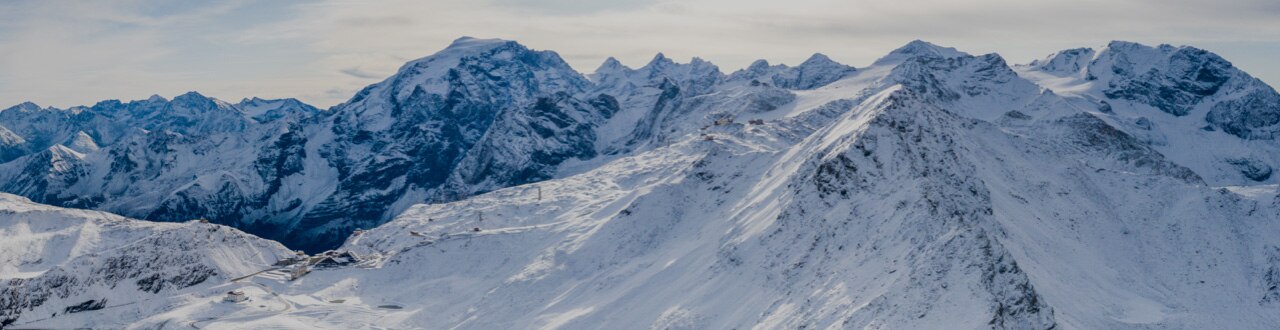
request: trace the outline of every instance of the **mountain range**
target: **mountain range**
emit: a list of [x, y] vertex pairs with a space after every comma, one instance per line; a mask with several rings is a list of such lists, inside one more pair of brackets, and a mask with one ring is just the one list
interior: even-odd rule
[[[578, 73], [554, 52], [533, 50], [513, 41], [463, 37], [436, 54], [406, 63], [394, 76], [361, 90], [347, 102], [322, 110], [292, 99], [225, 102], [198, 94], [59, 109], [25, 103], [0, 111], [0, 187], [0, 213], [22, 221], [0, 231], [0, 237], [24, 237], [2, 249], [27, 249], [0, 263], [10, 287], [0, 297], [0, 317], [20, 325], [79, 326], [96, 318], [125, 326], [156, 327], [185, 322], [253, 327], [390, 328], [589, 328], [605, 324], [621, 328], [690, 329], [719, 328], [1273, 328], [1280, 325], [1280, 180], [1271, 174], [1280, 157], [1280, 93], [1217, 55], [1194, 47], [1112, 42], [1102, 47], [1064, 50], [1030, 63], [1010, 65], [998, 54], [977, 55], [915, 40], [864, 67], [847, 66], [818, 53], [794, 67], [760, 60], [730, 74], [700, 58], [681, 64], [661, 54], [637, 69], [610, 58], [591, 74]], [[318, 270], [294, 282], [251, 277], [252, 286], [230, 280], [292, 255], [284, 246], [313, 253], [334, 249], [360, 257], [362, 266]], [[285, 310], [259, 314], [252, 305], [206, 308], [223, 288], [242, 288], [254, 299], [278, 302]], [[101, 242], [94, 246], [146, 247], [113, 254], [57, 251], [68, 242]], [[132, 301], [136, 314], [102, 316], [119, 300]], [[119, 258], [152, 258], [144, 268]], [[84, 237], [110, 231], [116, 241]]]

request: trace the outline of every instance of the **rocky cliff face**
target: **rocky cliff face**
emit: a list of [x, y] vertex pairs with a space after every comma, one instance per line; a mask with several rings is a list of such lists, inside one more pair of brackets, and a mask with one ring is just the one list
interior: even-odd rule
[[1212, 183], [1227, 184], [1245, 184], [1249, 182], [1270, 182], [1269, 169], [1280, 163], [1274, 144], [1274, 132], [1280, 123], [1280, 95], [1271, 87], [1235, 67], [1220, 56], [1195, 47], [1162, 45], [1153, 47], [1134, 43], [1117, 41], [1098, 49], [1076, 49], [1060, 52], [1017, 69], [1022, 73], [1056, 92], [1081, 98], [1071, 99], [1080, 107], [1096, 109], [1111, 125], [1158, 149], [1178, 163], [1191, 168]]

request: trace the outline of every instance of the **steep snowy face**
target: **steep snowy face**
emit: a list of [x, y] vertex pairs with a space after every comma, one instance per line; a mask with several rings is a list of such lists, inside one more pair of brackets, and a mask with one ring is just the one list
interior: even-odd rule
[[1088, 69], [1086, 80], [1106, 78], [1107, 86], [1102, 92], [1110, 98], [1130, 100], [1150, 105], [1164, 112], [1178, 116], [1186, 115], [1205, 98], [1216, 93], [1229, 78], [1231, 66], [1229, 62], [1213, 54], [1190, 47], [1176, 48], [1165, 44], [1154, 48], [1127, 42], [1112, 42], [1098, 54], [1098, 58]]
[[12, 161], [0, 165], [0, 190], [11, 193], [26, 196], [36, 196], [37, 199], [61, 202], [65, 197], [60, 196], [59, 192], [67, 190], [82, 178], [88, 175], [91, 166], [84, 161], [84, 155], [69, 148], [61, 145], [55, 145], [40, 152], [26, 155]]
[[940, 46], [921, 40], [914, 40], [892, 51], [887, 55], [879, 59], [875, 62], [877, 65], [892, 64], [908, 59], [917, 58], [939, 58], [944, 59], [964, 57], [971, 55], [953, 48]]
[[616, 100], [604, 94], [583, 102], [566, 93], [558, 93], [550, 97], [541, 98], [530, 107], [516, 109], [505, 113], [495, 120], [487, 135], [460, 160], [445, 185], [443, 191], [454, 192], [465, 196], [511, 186], [545, 180], [554, 177], [559, 164], [570, 159], [591, 159], [597, 155], [595, 147], [596, 131], [599, 125], [609, 119], [620, 108]]
[[1067, 50], [1060, 51], [1046, 58], [1032, 61], [1029, 66], [1041, 71], [1058, 75], [1067, 76], [1079, 74], [1087, 74], [1085, 70], [1093, 60], [1097, 52], [1090, 48], [1076, 48]]
[[[341, 269], [314, 272], [306, 283], [290, 285], [285, 296], [292, 301], [339, 300], [356, 303], [339, 307], [315, 304], [259, 321], [262, 326], [315, 321], [311, 308], [359, 319], [365, 326], [500, 328], [528, 325], [568, 329], [608, 324], [623, 328], [827, 328], [831, 327], [1040, 329], [1253, 327], [1280, 323], [1274, 311], [1275, 234], [1280, 233], [1275, 190], [1241, 194], [1205, 186], [1195, 173], [1166, 159], [1155, 149], [1091, 114], [1078, 112], [1052, 117], [1006, 116], [989, 123], [963, 114], [967, 92], [950, 102], [938, 103], [936, 86], [893, 83], [851, 93], [850, 98], [757, 126], [734, 124], [707, 129], [712, 141], [693, 135], [671, 144], [618, 159], [581, 174], [487, 193], [460, 202], [416, 205], [390, 223], [350, 238], [343, 248], [378, 260], [373, 269]], [[365, 302], [389, 302], [416, 308], [381, 319], [363, 317]]]
[[1082, 73], [1085, 80], [1100, 82], [1096, 88], [1107, 98], [1144, 104], [1174, 116], [1187, 116], [1199, 109], [1209, 109], [1203, 116], [1211, 127], [1245, 139], [1273, 139], [1273, 133], [1280, 122], [1280, 97], [1270, 86], [1236, 68], [1228, 61], [1213, 53], [1193, 47], [1163, 45], [1152, 47], [1134, 43], [1115, 41], [1099, 51], [1080, 49], [1061, 52], [1041, 61], [1034, 62], [1029, 66], [1035, 70], [1062, 75]]
[[235, 105], [245, 114], [259, 123], [264, 123], [271, 122], [283, 119], [292, 120], [302, 120], [316, 115], [321, 112], [319, 109], [292, 98], [268, 100], [255, 97], [245, 99]]
[[138, 128], [149, 130], [166, 129], [187, 135], [197, 135], [202, 133], [236, 131], [243, 130], [250, 122], [239, 109], [234, 108], [231, 104], [207, 97], [195, 92], [190, 92], [176, 97], [171, 101], [162, 104], [149, 104], [137, 107], [107, 103], [101, 103], [97, 106], [102, 107], [99, 111], [106, 113], [121, 112], [143, 124]]
[[723, 80], [724, 76], [716, 65], [695, 56], [688, 64], [677, 63], [659, 52], [648, 64], [630, 73], [631, 76], [639, 78], [649, 82], [668, 80], [674, 83], [691, 95], [700, 95], [711, 91], [714, 86]]
[[746, 68], [733, 73], [726, 79], [732, 81], [751, 81], [769, 83], [782, 88], [800, 90], [807, 90], [821, 87], [848, 76], [856, 71], [855, 68], [835, 62], [825, 55], [816, 53], [796, 67], [790, 67], [782, 64], [770, 66], [766, 60], [758, 60]]
[[1117, 41], [1099, 49], [1076, 49], [1064, 51], [1017, 68], [1020, 74], [1059, 94], [1069, 97], [1071, 102], [1084, 111], [1094, 112], [1116, 127], [1159, 149], [1177, 162], [1194, 170], [1211, 183], [1223, 185], [1239, 185], [1251, 182], [1274, 182], [1269, 173], [1280, 161], [1276, 153], [1280, 148], [1274, 141], [1275, 132], [1280, 126], [1280, 95], [1271, 87], [1235, 67], [1220, 56], [1194, 47], [1161, 45], [1152, 47], [1134, 43]]
[[28, 153], [27, 141], [12, 131], [0, 124], [0, 163], [6, 162], [19, 157]]
[[224, 226], [197, 223], [167, 224], [134, 220], [102, 212], [65, 209], [37, 204], [18, 196], [0, 193], [0, 280], [6, 283], [0, 290], [0, 324], [6, 327], [80, 313], [91, 314], [99, 313], [93, 326], [107, 326], [117, 319], [132, 321], [140, 315], [113, 314], [110, 309], [125, 305], [141, 304], [146, 301], [220, 283], [229, 279], [265, 269], [278, 260], [290, 256], [291, 252], [278, 243], [258, 238]]
[[0, 111], [0, 130], [6, 154], [0, 161], [8, 161], [29, 153], [37, 152], [53, 145], [61, 142], [72, 136], [74, 132], [66, 128], [68, 120], [74, 115], [66, 111], [41, 107], [31, 102], [26, 102]]
[[83, 131], [79, 131], [72, 137], [62, 144], [63, 145], [71, 149], [81, 153], [90, 153], [100, 149], [96, 142], [94, 142], [93, 138]]
[[651, 62], [638, 69], [626, 68], [611, 57], [591, 77], [596, 83], [594, 92], [614, 96], [621, 106], [619, 113], [599, 128], [597, 146], [604, 154], [619, 155], [660, 147], [677, 141], [679, 137], [696, 132], [699, 128], [723, 124], [780, 108], [795, 100], [794, 90], [819, 87], [852, 74], [856, 70], [830, 61], [819, 55], [798, 67], [770, 66], [766, 61], [758, 61], [747, 68], [725, 76], [712, 64], [695, 57], [690, 63], [677, 63], [659, 53]]
[[922, 42], [915, 41], [877, 61], [877, 66], [887, 66], [892, 67], [879, 85], [899, 84], [931, 104], [948, 106], [951, 111], [966, 116], [988, 121], [994, 121], [1011, 111], [1017, 111], [1034, 117], [1059, 116], [1062, 109], [1052, 109], [1062, 100], [1055, 95], [1042, 93], [1039, 86], [1017, 75], [998, 54], [974, 56]]
[[[670, 75], [661, 69], [671, 70], [677, 68], [684, 72], [693, 71], [686, 68], [690, 64], [676, 64], [659, 53], [650, 63], [640, 69], [632, 69], [623, 65], [612, 57], [606, 60], [590, 77], [595, 83], [592, 92], [612, 96], [618, 101], [620, 108], [615, 118], [604, 124], [600, 130], [597, 148], [608, 154], [622, 154], [635, 149], [651, 139], [655, 118], [678, 107], [685, 97], [689, 97], [693, 89], [707, 90], [712, 86], [700, 86], [689, 77], [680, 75]], [[701, 79], [714, 81], [719, 80], [718, 69], [714, 73]]]
[[350, 100], [335, 109], [343, 124], [359, 130], [379, 131], [400, 126], [420, 125], [423, 119], [456, 119], [460, 125], [466, 125], [472, 138], [476, 138], [493, 118], [502, 102], [518, 106], [533, 102], [536, 98], [560, 92], [576, 93], [587, 87], [588, 81], [570, 67], [555, 52], [531, 50], [513, 41], [462, 37], [437, 54], [406, 63], [396, 74], [382, 82], [366, 87]]
[[602, 132], [601, 148], [610, 153], [617, 153], [638, 148], [650, 141], [655, 132], [654, 120], [679, 108], [685, 99], [714, 92], [726, 78], [716, 65], [696, 57], [690, 63], [677, 63], [659, 52], [649, 63], [637, 69], [630, 69], [611, 57], [591, 76], [595, 84], [592, 92], [609, 95], [618, 100], [622, 107], [619, 116], [606, 125], [606, 132]]
[[180, 221], [202, 218], [252, 231], [265, 236], [274, 234], [283, 225], [262, 223], [263, 219], [275, 217], [296, 217], [298, 205], [290, 205], [290, 199], [276, 200], [287, 176], [301, 170], [302, 150], [290, 143], [298, 141], [302, 123], [279, 119], [269, 124], [255, 124], [242, 131], [196, 135], [185, 135], [167, 130], [138, 131], [110, 145], [97, 148], [82, 134], [78, 138], [0, 165], [0, 178], [4, 178], [3, 191], [19, 194], [40, 202], [62, 206], [105, 210], [147, 220]]
[[835, 62], [823, 54], [815, 53], [808, 59], [797, 66], [784, 71], [772, 78], [774, 84], [782, 88], [806, 90], [821, 87], [847, 76], [857, 70], [852, 67]]
[[350, 101], [336, 107], [324, 122], [310, 131], [304, 142], [308, 156], [322, 158], [334, 177], [321, 179], [334, 182], [327, 195], [302, 198], [313, 201], [287, 238], [291, 242], [315, 242], [307, 248], [331, 247], [341, 241], [352, 229], [375, 227], [414, 203], [435, 200], [454, 200], [474, 193], [549, 178], [560, 161], [595, 156], [595, 135], [586, 133], [617, 111], [618, 103], [608, 96], [583, 94], [592, 83], [572, 69], [555, 52], [531, 50], [513, 41], [461, 38], [437, 54], [407, 63], [396, 75], [361, 91]]

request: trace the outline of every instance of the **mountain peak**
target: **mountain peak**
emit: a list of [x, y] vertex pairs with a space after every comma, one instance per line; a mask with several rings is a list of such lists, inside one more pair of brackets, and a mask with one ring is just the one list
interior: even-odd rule
[[813, 64], [830, 63], [837, 63], [824, 54], [820, 53], [813, 53], [810, 57], [800, 64], [801, 65]]
[[429, 98], [446, 96], [452, 91], [471, 90], [455, 97], [469, 96], [477, 99], [499, 97], [522, 102], [532, 100], [537, 96], [558, 92], [574, 93], [585, 88], [590, 82], [565, 62], [559, 55], [552, 51], [531, 49], [515, 41], [464, 37], [457, 40], [439, 52], [407, 62], [391, 77], [364, 88], [345, 103], [335, 107], [335, 113], [349, 113], [361, 119], [347, 122], [372, 131], [384, 130], [401, 121], [402, 111], [431, 110], [424, 107], [403, 107], [404, 102], [427, 102]]
[[1117, 41], [1110, 42], [1098, 52], [1105, 55], [1122, 56], [1135, 64], [1149, 64], [1155, 62], [1163, 62], [1172, 57], [1177, 53], [1183, 53], [1183, 55], [1196, 55], [1194, 56], [1188, 56], [1188, 59], [1197, 60], [1219, 58], [1216, 54], [1190, 46], [1174, 46], [1167, 44], [1162, 44], [1155, 46], [1151, 46], [1135, 42], [1123, 41]]
[[951, 47], [945, 47], [917, 39], [910, 42], [903, 46], [891, 51], [888, 55], [875, 62], [879, 64], [900, 61], [910, 58], [921, 57], [946, 58], [954, 58], [970, 56], [970, 54], [963, 52]]
[[66, 159], [68, 158], [77, 160], [85, 158], [83, 157], [85, 156], [81, 153], [61, 144], [55, 144], [45, 149], [45, 151], [55, 160], [62, 159]]
[[21, 103], [3, 110], [0, 110], [0, 112], [12, 110], [24, 110], [29, 111], [40, 110], [41, 108], [40, 106], [30, 101], [26, 101]]
[[101, 148], [92, 137], [83, 131], [79, 131], [66, 141], [62, 145], [81, 153], [90, 153], [98, 150]]
[[1091, 48], [1075, 48], [1059, 51], [1044, 58], [1032, 61], [1028, 66], [1047, 72], [1062, 75], [1079, 74], [1085, 68], [1097, 52]]
[[901, 54], [920, 55], [942, 57], [950, 58], [968, 56], [969, 54], [960, 51], [952, 47], [945, 47], [921, 40], [916, 39], [890, 53]]
[[628, 69], [627, 67], [614, 57], [610, 56], [594, 71], [598, 73], [618, 71]]
[[789, 89], [798, 89], [802, 90], [818, 88], [845, 77], [854, 72], [855, 68], [834, 61], [820, 53], [814, 53], [805, 61], [794, 67], [779, 65], [775, 70], [776, 74], [772, 76], [772, 81], [776, 86]]
[[1135, 42], [1119, 40], [1111, 40], [1106, 46], [1106, 48], [1111, 49], [1121, 49], [1144, 48], [1154, 48]]
[[199, 109], [203, 110], [217, 108], [219, 101], [194, 91], [191, 91], [174, 97], [171, 103], [175, 105], [178, 105], [194, 109]]
[[674, 64], [674, 61], [667, 57], [661, 52], [658, 52], [646, 65], [646, 67], [651, 67], [663, 65]]
[[468, 48], [481, 47], [490, 47], [510, 43], [515, 43], [513, 41], [495, 38], [485, 39], [476, 38], [467, 36], [463, 36], [453, 41], [446, 49]]
[[174, 98], [174, 101], [184, 100], [203, 99], [207, 99], [209, 98], [195, 91], [190, 91], [183, 94], [179, 95]]

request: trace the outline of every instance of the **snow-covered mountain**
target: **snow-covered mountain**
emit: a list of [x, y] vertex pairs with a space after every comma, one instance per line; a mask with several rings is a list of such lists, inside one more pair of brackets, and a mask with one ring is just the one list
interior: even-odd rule
[[[0, 125], [5, 127], [1, 134], [18, 136], [24, 141], [29, 151], [36, 152], [57, 144], [65, 145], [90, 143], [99, 146], [113, 144], [135, 134], [150, 131], [170, 131], [185, 135], [202, 135], [224, 132], [239, 132], [254, 124], [273, 121], [291, 113], [293, 117], [307, 117], [319, 111], [296, 100], [247, 100], [239, 104], [231, 104], [190, 92], [169, 100], [156, 95], [149, 99], [129, 102], [114, 100], [103, 101], [88, 107], [83, 106], [66, 109], [44, 108], [29, 102], [8, 108], [0, 111]], [[6, 161], [17, 157], [0, 159]]]
[[[0, 327], [21, 326], [27, 323], [46, 321], [42, 327], [110, 327], [117, 320], [131, 321], [137, 317], [132, 306], [154, 306], [175, 295], [189, 294], [233, 278], [266, 269], [278, 260], [292, 256], [292, 252], [276, 242], [262, 239], [225, 226], [195, 222], [185, 223], [159, 223], [130, 219], [102, 212], [59, 208], [37, 204], [19, 196], [0, 193], [0, 278], [5, 284], [0, 290]], [[69, 317], [81, 323], [61, 323]], [[84, 314], [95, 314], [85, 324]]]
[[1099, 49], [1082, 48], [1063, 51], [1016, 69], [1024, 75], [1056, 93], [1068, 96], [1080, 107], [1091, 109], [1113, 126], [1156, 148], [1179, 164], [1191, 168], [1214, 185], [1242, 185], [1277, 182], [1271, 175], [1274, 166], [1280, 163], [1280, 150], [1274, 133], [1280, 125], [1280, 95], [1270, 86], [1240, 70], [1218, 55], [1194, 47], [1161, 45], [1156, 47], [1117, 41]]
[[[147, 219], [177, 221], [203, 217], [314, 252], [336, 246], [360, 259], [359, 265], [319, 269], [292, 283], [262, 276], [250, 278], [249, 296], [284, 307], [265, 312], [254, 304], [217, 304], [212, 290], [171, 293], [167, 304], [143, 304], [119, 321], [146, 328], [180, 323], [248, 327], [370, 328], [671, 328], [946, 328], [1054, 329], [1133, 328], [1272, 328], [1280, 326], [1280, 203], [1272, 168], [1280, 163], [1280, 95], [1213, 53], [1193, 48], [1114, 42], [1102, 48], [1066, 50], [1026, 65], [1010, 65], [998, 54], [974, 55], [922, 41], [913, 41], [865, 67], [849, 67], [818, 54], [795, 67], [758, 62], [729, 74], [701, 58], [682, 64], [661, 54], [635, 70], [611, 58], [589, 75], [578, 74], [553, 52], [532, 50], [512, 41], [461, 38], [437, 54], [407, 63], [398, 73], [325, 112], [292, 101], [246, 100], [237, 104], [186, 96], [167, 101], [174, 114], [133, 110], [154, 123], [131, 130], [94, 128], [92, 123], [42, 130], [39, 121], [1, 122], [0, 141], [20, 157], [0, 165], [0, 189], [50, 204], [99, 209]], [[88, 110], [55, 110], [26, 104], [7, 110], [33, 118], [60, 118]], [[80, 319], [66, 316], [33, 326], [63, 326]]]

